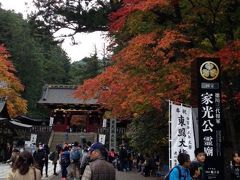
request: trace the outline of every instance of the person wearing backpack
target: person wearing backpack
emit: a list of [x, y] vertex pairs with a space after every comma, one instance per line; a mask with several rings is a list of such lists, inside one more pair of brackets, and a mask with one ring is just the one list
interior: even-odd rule
[[82, 155], [81, 150], [79, 146], [78, 142], [74, 142], [73, 146], [70, 152], [71, 168], [71, 174], [74, 180], [78, 177], [76, 176], [80, 177], [80, 162]]
[[189, 155], [184, 153], [181, 153], [178, 155], [178, 159], [179, 165], [176, 165], [169, 173], [165, 178], [165, 180], [190, 180], [193, 178], [191, 178], [189, 169], [191, 161], [190, 162], [190, 157]]
[[68, 173], [67, 169], [70, 164], [70, 154], [68, 146], [65, 146], [62, 151], [60, 157], [60, 163], [61, 167], [62, 179], [63, 180], [67, 178]]

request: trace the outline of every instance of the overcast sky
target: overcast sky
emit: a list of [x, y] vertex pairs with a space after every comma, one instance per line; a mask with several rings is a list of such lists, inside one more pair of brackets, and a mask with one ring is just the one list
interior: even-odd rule
[[[89, 57], [90, 55], [94, 53], [96, 47], [98, 54], [99, 57], [101, 57], [103, 53], [104, 45], [106, 42], [104, 39], [104, 34], [100, 32], [95, 32], [89, 34], [83, 33], [75, 35], [75, 38], [79, 44], [73, 46], [70, 38], [65, 39], [64, 43], [62, 44], [62, 48], [66, 51], [72, 62], [73, 61], [80, 60], [85, 57]], [[15, 11], [15, 12], [19, 12], [23, 14], [24, 18], [26, 18], [27, 17], [27, 13], [32, 11], [34, 10], [32, 4], [31, 5], [32, 0], [0, 0], [3, 9], [11, 9]], [[64, 30], [60, 33], [65, 33], [66, 31]]]

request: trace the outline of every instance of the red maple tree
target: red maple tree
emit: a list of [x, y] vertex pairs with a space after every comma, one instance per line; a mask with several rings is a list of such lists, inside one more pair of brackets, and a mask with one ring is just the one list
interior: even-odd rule
[[9, 60], [10, 55], [6, 49], [3, 45], [0, 45], [0, 80], [1, 84], [0, 93], [0, 97], [5, 98], [6, 98], [7, 105], [9, 113], [11, 117], [15, 117], [22, 114], [26, 113], [27, 109], [27, 102], [21, 97], [21, 93], [24, 89], [24, 88], [20, 81], [15, 75], [16, 71], [13, 65]]
[[[216, 36], [217, 31], [212, 31], [207, 27], [209, 20], [205, 18], [204, 14], [211, 16], [211, 9], [215, 7], [204, 8], [205, 6], [195, 1], [189, 4], [189, 2], [184, 2], [187, 8], [188, 14], [184, 14], [179, 8], [180, 1], [176, 0], [169, 1], [163, 0], [123, 0], [123, 7], [110, 15], [110, 30], [112, 34], [119, 46], [112, 58], [113, 66], [109, 67], [101, 74], [95, 78], [85, 81], [83, 85], [79, 87], [76, 93], [76, 97], [85, 98], [97, 97], [100, 103], [112, 111], [116, 116], [129, 116], [135, 113], [141, 114], [153, 108], [161, 109], [163, 102], [169, 99], [186, 103], [190, 102], [191, 88], [190, 90], [191, 76], [191, 63], [197, 57], [213, 57], [220, 56], [222, 61], [228, 65], [222, 69], [225, 71], [234, 63], [233, 56], [224, 59], [224, 54], [229, 55], [233, 49], [232, 45], [228, 46], [217, 53], [215, 53], [218, 47]], [[147, 15], [152, 16], [154, 21], [149, 22], [150, 29], [145, 28], [148, 22]], [[216, 13], [227, 10], [221, 2], [220, 10], [215, 8]], [[205, 11], [192, 12], [194, 17], [190, 17], [189, 13], [199, 7]], [[212, 55], [207, 52], [212, 44]], [[222, 19], [223, 15], [221, 13], [216, 19]], [[236, 97], [237, 99], [239, 90], [236, 89]], [[236, 50], [233, 55], [237, 56], [238, 50]], [[136, 32], [128, 33], [129, 29]], [[234, 67], [236, 71], [239, 68], [235, 65]], [[140, 12], [140, 17], [135, 14]], [[131, 19], [138, 16], [137, 20]], [[137, 28], [143, 28], [142, 32]], [[142, 24], [138, 21], [145, 21]], [[218, 35], [222, 37], [222, 32]], [[234, 79], [234, 75], [229, 79]], [[144, 12], [152, 12], [148, 14]], [[129, 27], [127, 26], [133, 26], [134, 28]], [[200, 26], [200, 29], [195, 29]]]
[[191, 81], [189, 77], [191, 62], [196, 55], [203, 53], [199, 49], [189, 49], [190, 39], [179, 31], [166, 30], [162, 32], [155, 32], [138, 36], [130, 41], [127, 47], [124, 48], [113, 57], [114, 65], [107, 68], [105, 72], [93, 79], [88, 80], [84, 82], [83, 86], [80, 86], [76, 92], [76, 96], [82, 98], [89, 98], [94, 97], [98, 98], [99, 102], [106, 106], [107, 108], [112, 110], [113, 114], [120, 116], [129, 116], [135, 113], [142, 114], [151, 107], [161, 109], [161, 105], [164, 101], [169, 99], [177, 101], [181, 101], [188, 100], [190, 96], [190, 83]]

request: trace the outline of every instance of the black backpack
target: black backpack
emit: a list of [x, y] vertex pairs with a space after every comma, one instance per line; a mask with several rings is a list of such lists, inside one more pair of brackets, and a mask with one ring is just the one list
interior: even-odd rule
[[49, 155], [49, 160], [53, 161], [55, 158], [56, 152], [55, 151], [53, 152]]
[[[164, 180], [169, 180], [171, 172], [176, 168], [178, 169], [179, 175], [179, 180], [182, 179], [180, 178], [184, 176], [181, 175], [181, 170], [179, 166], [176, 166], [172, 168], [167, 174], [164, 178]], [[185, 180], [185, 177], [184, 178]]]

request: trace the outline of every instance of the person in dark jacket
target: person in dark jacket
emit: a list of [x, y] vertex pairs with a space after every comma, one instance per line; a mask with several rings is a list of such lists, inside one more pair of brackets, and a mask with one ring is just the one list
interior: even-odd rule
[[67, 169], [70, 164], [70, 154], [69, 149], [66, 145], [63, 149], [63, 150], [60, 155], [60, 161], [62, 176], [62, 180], [67, 178], [68, 173]]
[[190, 174], [192, 178], [192, 180], [201, 180], [201, 173], [200, 168], [201, 170], [201, 165], [199, 163], [195, 162], [191, 162], [189, 170], [190, 170]]
[[43, 173], [43, 168], [45, 160], [45, 155], [42, 144], [39, 144], [36, 151], [34, 152], [33, 156], [35, 161], [38, 168], [41, 172], [41, 176]]
[[138, 172], [141, 172], [142, 170], [142, 166], [145, 160], [143, 155], [140, 153], [138, 153], [137, 158], [137, 166]]
[[146, 159], [145, 162], [146, 160], [145, 166], [143, 172], [144, 172], [144, 176], [150, 176], [150, 171], [154, 172], [155, 174], [156, 168], [156, 164], [153, 158], [148, 154], [146, 154], [145, 159]]
[[121, 171], [126, 170], [127, 170], [127, 151], [125, 146], [121, 146], [119, 154], [120, 166], [119, 170]]
[[116, 173], [114, 168], [112, 164], [106, 161], [105, 157], [103, 156], [106, 154], [106, 150], [103, 144], [99, 143], [95, 143], [90, 147], [89, 152], [90, 157], [91, 161], [86, 167], [84, 173], [82, 177], [82, 180], [115, 180], [116, 178]]
[[11, 158], [12, 152], [12, 147], [10, 143], [7, 143], [7, 144], [4, 151], [4, 162], [5, 162]]
[[203, 148], [196, 148], [194, 152], [195, 156], [195, 160], [191, 161], [194, 163], [196, 163], [200, 164], [200, 168], [199, 168], [201, 173], [200, 178], [202, 180], [203, 180], [207, 179], [204, 166], [206, 158], [205, 152], [204, 152]]
[[48, 177], [48, 156], [50, 153], [50, 149], [47, 144], [44, 144], [43, 147], [44, 155], [44, 159], [45, 173], [46, 177]]

